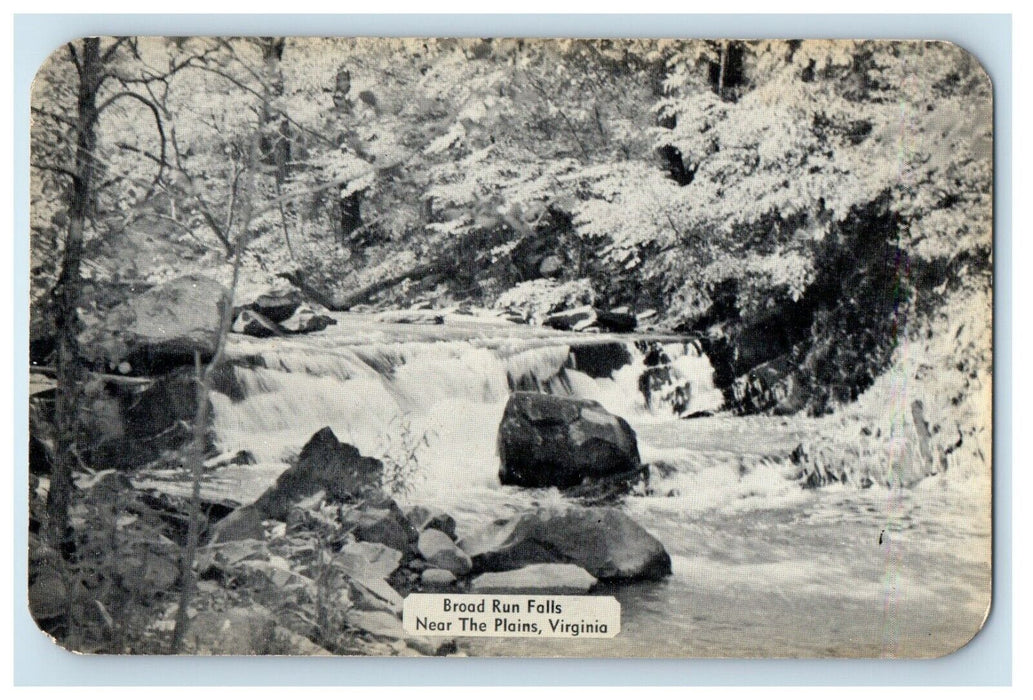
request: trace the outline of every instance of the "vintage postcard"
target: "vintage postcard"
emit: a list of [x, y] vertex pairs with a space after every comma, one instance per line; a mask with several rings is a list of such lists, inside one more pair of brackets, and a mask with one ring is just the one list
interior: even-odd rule
[[38, 71], [31, 96], [29, 607], [41, 630], [71, 652], [108, 654], [665, 657], [938, 657], [962, 648], [982, 628], [991, 604], [993, 87], [975, 56], [948, 42], [226, 37], [88, 37], [61, 46]]

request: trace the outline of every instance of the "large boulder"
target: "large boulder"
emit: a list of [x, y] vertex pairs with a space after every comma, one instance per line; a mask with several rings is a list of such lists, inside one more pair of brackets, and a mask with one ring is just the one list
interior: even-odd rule
[[626, 343], [616, 342], [594, 343], [582, 345], [571, 345], [570, 354], [574, 369], [594, 378], [609, 378], [619, 369], [632, 363], [633, 357]]
[[232, 328], [233, 332], [260, 338], [279, 336], [285, 335], [281, 328], [258, 312], [247, 309], [243, 309], [233, 323]]
[[624, 513], [614, 508], [586, 508], [572, 506], [563, 508], [545, 508], [498, 520], [460, 543], [472, 559], [474, 572], [507, 571], [541, 563], [574, 563], [601, 580], [659, 579], [671, 573], [671, 559], [662, 544]]
[[550, 314], [544, 321], [542, 325], [559, 330], [570, 331], [583, 331], [589, 329], [597, 329], [609, 332], [626, 333], [635, 330], [637, 323], [636, 316], [626, 311], [608, 310], [597, 309], [590, 306], [582, 306]]
[[[160, 376], [148, 384], [124, 383], [118, 379], [93, 382], [84, 389], [83, 404], [89, 407], [90, 420], [86, 422], [85, 432], [89, 437], [81, 450], [90, 463], [99, 468], [136, 469], [182, 449], [193, 439], [192, 425], [197, 412], [197, 387], [194, 369], [184, 367]], [[214, 434], [208, 429], [205, 438], [205, 452], [213, 447]]]
[[383, 473], [383, 464], [377, 459], [363, 456], [354, 446], [340, 442], [328, 426], [313, 435], [303, 448], [296, 464], [280, 475], [275, 485], [265, 492], [255, 504], [268, 519], [285, 520], [292, 504], [322, 491], [332, 500], [352, 501], [365, 495], [375, 493], [380, 489]]
[[551, 314], [543, 321], [542, 325], [558, 330], [571, 331], [583, 330], [594, 325], [597, 317], [595, 309], [590, 306], [584, 306], [562, 311]]
[[635, 432], [625, 420], [608, 412], [598, 402], [527, 392], [514, 392], [507, 403], [498, 433], [498, 450], [501, 461], [500, 477], [501, 483], [531, 487], [550, 487], [568, 488], [582, 484], [585, 480], [637, 473], [641, 466]]
[[628, 333], [634, 331], [637, 325], [637, 317], [629, 312], [625, 311], [611, 310], [596, 310], [596, 326], [609, 332], [624, 333]]
[[304, 300], [302, 295], [297, 289], [289, 288], [287, 289], [268, 289], [248, 303], [236, 308], [234, 313], [239, 314], [246, 310], [255, 312], [274, 323], [280, 323], [290, 318], [302, 304]]
[[337, 323], [336, 319], [308, 304], [301, 304], [292, 315], [278, 324], [280, 328], [290, 334], [299, 334], [317, 332]]
[[203, 361], [210, 359], [215, 351], [219, 334], [222, 309], [229, 304], [229, 294], [225, 287], [211, 278], [195, 274], [179, 278], [153, 288], [112, 309], [99, 325], [88, 328], [80, 338], [85, 357], [93, 361], [136, 374], [155, 374], [180, 365], [193, 365], [195, 352], [200, 352]]

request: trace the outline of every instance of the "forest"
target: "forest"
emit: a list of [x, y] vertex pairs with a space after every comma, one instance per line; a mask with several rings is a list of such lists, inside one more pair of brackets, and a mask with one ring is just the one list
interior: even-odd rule
[[[805, 421], [807, 436], [793, 459], [811, 460], [802, 481], [821, 486], [867, 470], [868, 484], [911, 485], [907, 470], [945, 471], [956, 462], [989, 465], [993, 259], [993, 86], [975, 57], [947, 42], [306, 38], [103, 38], [78, 39], [55, 51], [38, 72], [31, 95], [30, 369], [46, 386], [32, 411], [32, 429], [46, 453], [47, 496], [34, 512], [36, 533], [51, 545], [44, 557], [78, 561], [74, 533], [81, 478], [105, 468], [83, 444], [99, 420], [92, 397], [103, 382], [129, 384], [172, 368], [120, 365], [98, 329], [126, 301], [184, 275], [205, 274], [243, 300], [267, 289], [292, 289], [326, 313], [480, 309], [535, 328], [557, 313], [587, 307], [636, 317], [638, 330], [692, 338], [710, 360], [724, 415]], [[211, 421], [205, 392], [217, 389], [233, 315], [226, 311], [214, 351], [179, 364], [196, 371], [199, 387], [182, 464], [200, 469]], [[203, 538], [195, 511], [181, 537], [193, 568]], [[177, 585], [194, 596], [199, 582], [183, 567]], [[138, 651], [158, 642], [133, 639], [127, 646]], [[58, 589], [71, 598], [67, 567]]]

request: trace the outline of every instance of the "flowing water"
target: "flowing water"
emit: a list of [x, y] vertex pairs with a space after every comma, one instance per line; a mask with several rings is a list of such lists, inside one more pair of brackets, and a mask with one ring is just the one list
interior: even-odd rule
[[[720, 415], [683, 420], [678, 417], [720, 409], [721, 393], [713, 388], [711, 364], [691, 340], [658, 336], [635, 338], [564, 333], [451, 315], [443, 326], [390, 323], [368, 316], [339, 313], [337, 325], [312, 336], [258, 340], [235, 335], [228, 351], [234, 374], [233, 391], [213, 396], [216, 437], [222, 451], [250, 450], [260, 464], [222, 469], [213, 479], [241, 502], [254, 499], [270, 484], [313, 433], [325, 426], [369, 455], [385, 458], [410, 487], [398, 500], [439, 506], [456, 517], [460, 537], [494, 519], [564, 498], [555, 490], [500, 486], [495, 438], [506, 400], [514, 387], [596, 400], [631, 423], [637, 433], [643, 462], [665, 462], [671, 473], [652, 482], [652, 495], [629, 497], [621, 507], [662, 542], [672, 556], [674, 574], [663, 581], [600, 589], [623, 603], [622, 632], [615, 640], [462, 640], [471, 654], [637, 656], [936, 656], [961, 647], [980, 627], [989, 605], [990, 524], [988, 479], [934, 477], [909, 490], [834, 488], [804, 490], [789, 478], [787, 456], [809, 428], [806, 420]], [[621, 356], [614, 368], [578, 367], [574, 346], [604, 346], [603, 356]]]

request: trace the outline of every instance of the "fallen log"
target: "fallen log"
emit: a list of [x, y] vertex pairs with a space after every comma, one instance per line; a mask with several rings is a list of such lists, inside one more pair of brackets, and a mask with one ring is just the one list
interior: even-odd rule
[[279, 276], [289, 281], [312, 301], [332, 311], [348, 311], [353, 307], [366, 301], [376, 293], [390, 288], [408, 279], [420, 279], [436, 273], [445, 273], [455, 265], [450, 261], [441, 261], [413, 268], [398, 275], [380, 280], [343, 296], [335, 296], [308, 283], [299, 271], [279, 273]]

